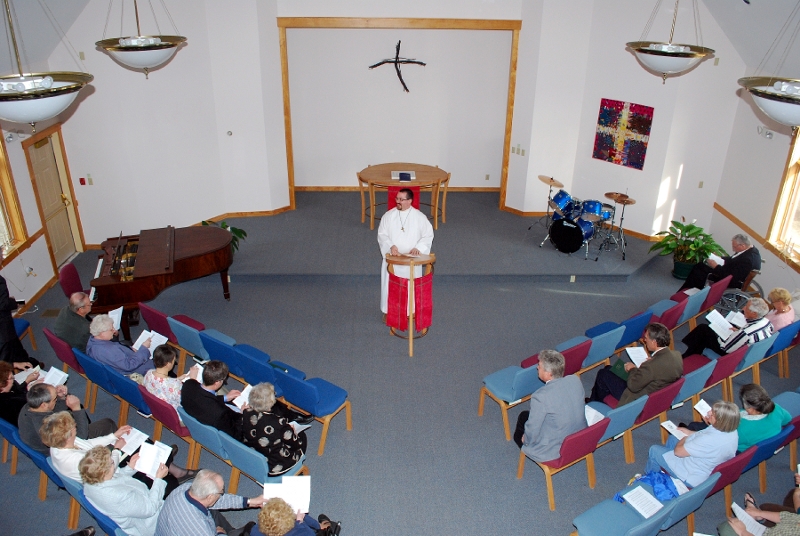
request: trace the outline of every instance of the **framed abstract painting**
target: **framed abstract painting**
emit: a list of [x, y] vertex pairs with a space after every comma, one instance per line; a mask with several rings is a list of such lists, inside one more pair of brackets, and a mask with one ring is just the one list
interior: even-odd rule
[[602, 98], [600, 107], [593, 150], [593, 158], [606, 161], [640, 170], [643, 169], [651, 127], [654, 109], [648, 106]]

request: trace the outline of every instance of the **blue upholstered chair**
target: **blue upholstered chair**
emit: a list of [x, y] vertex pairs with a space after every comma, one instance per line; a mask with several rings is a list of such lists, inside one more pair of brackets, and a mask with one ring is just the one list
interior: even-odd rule
[[649, 518], [645, 518], [627, 503], [623, 504], [611, 499], [606, 499], [575, 518], [573, 522], [579, 536], [656, 536], [660, 531], [662, 526], [670, 515], [671, 505], [666, 505]]
[[767, 352], [763, 362], [778, 354], [778, 363], [779, 371], [778, 376], [781, 378], [788, 378], [788, 350], [792, 343], [800, 332], [800, 321], [797, 321], [779, 330], [773, 344]]
[[684, 375], [684, 384], [672, 403], [672, 410], [678, 407], [688, 400], [699, 394], [704, 388], [706, 383], [711, 376], [716, 366], [716, 361], [710, 361], [698, 369]]
[[673, 503], [668, 516], [660, 528], [665, 531], [686, 517], [688, 526], [688, 534], [694, 534], [694, 512], [700, 508], [705, 500], [709, 495], [721, 477], [720, 473], [712, 473], [704, 482], [696, 486], [689, 491], [668, 502]]
[[10, 446], [11, 452], [11, 461], [10, 474], [12, 475], [16, 474], [17, 463], [18, 459], [18, 446], [19, 438], [18, 431], [15, 435], [16, 428], [14, 425], [0, 418], [0, 434], [3, 438], [2, 457], [2, 463], [6, 463], [8, 459], [8, 451]]
[[[97, 400], [98, 387], [100, 387], [112, 396], [119, 399], [118, 393], [108, 377], [107, 367], [103, 364], [95, 360], [80, 350], [73, 348], [73, 353], [89, 379], [93, 383], [91, 395], [87, 405], [92, 413], [94, 413]], [[119, 422], [124, 422], [127, 417], [127, 407], [124, 412], [121, 406], [120, 411]]]
[[181, 406], [177, 410], [181, 420], [189, 431], [195, 442], [194, 447], [194, 453], [190, 454], [195, 466], [199, 466], [200, 455], [202, 447], [226, 463], [228, 463], [228, 455], [220, 439], [220, 433], [217, 429], [202, 423], [187, 413]]
[[21, 440], [18, 430], [16, 428], [12, 431], [12, 435], [20, 451], [28, 457], [40, 470], [40, 476], [38, 496], [41, 501], [46, 500], [48, 476], [58, 488], [65, 488], [60, 478], [51, 468], [46, 461], [47, 457], [39, 452], [34, 450]]
[[591, 345], [588, 354], [584, 360], [577, 374], [581, 374], [597, 366], [610, 364], [610, 358], [615, 352], [626, 330], [625, 326], [620, 325], [616, 328], [596, 336], [591, 339]]
[[786, 438], [791, 434], [794, 429], [793, 425], [790, 424], [782, 428], [781, 432], [754, 445], [757, 449], [752, 458], [742, 471], [743, 473], [758, 465], [759, 471], [759, 475], [760, 493], [765, 493], [767, 488], [766, 461], [773, 456], [775, 452], [783, 443]]
[[[269, 476], [269, 467], [267, 457], [225, 433], [219, 432], [220, 439], [227, 454], [232, 467], [249, 477], [257, 483], [262, 485], [266, 483], [280, 483], [283, 476], [291, 476], [308, 474], [308, 468], [304, 465], [305, 455], [287, 472], [280, 476]], [[235, 482], [232, 474], [229, 489], [239, 482], [238, 473]]]
[[202, 361], [209, 360], [210, 358], [199, 336], [200, 330], [179, 321], [172, 317], [168, 317], [168, 323], [180, 346], [193, 356]]
[[527, 368], [523, 368], [519, 366], [510, 366], [486, 376], [483, 380], [484, 385], [480, 388], [478, 415], [483, 416], [485, 400], [486, 395], [499, 404], [501, 411], [506, 440], [510, 441], [511, 437], [508, 413], [509, 409], [530, 399], [532, 393], [544, 385], [538, 376], [538, 365]]
[[[126, 536], [126, 533], [110, 518], [101, 512], [88, 501], [83, 492], [83, 486], [81, 482], [67, 478], [59, 473], [52, 465], [49, 456], [46, 461], [51, 468], [60, 478], [63, 483], [65, 488], [72, 498], [77, 503], [71, 503], [68, 524], [68, 528], [72, 530], [76, 529], [79, 519], [81, 506], [95, 519], [102, 531], [111, 536]], [[80, 504], [75, 508], [74, 504]]]
[[236, 341], [232, 338], [222, 333], [215, 330], [207, 330], [199, 333], [199, 337], [210, 359], [221, 361], [227, 364], [231, 375], [241, 382], [246, 383], [244, 379], [245, 372], [238, 354], [235, 350]]
[[760, 364], [767, 354], [768, 350], [772, 347], [777, 337], [776, 333], [767, 338], [750, 345], [744, 357], [735, 370], [727, 379], [729, 391], [733, 396], [732, 383], [733, 378], [746, 371], [752, 368], [753, 383], [760, 385]]
[[595, 401], [589, 403], [588, 405], [601, 413], [610, 420], [608, 427], [598, 443], [598, 447], [616, 439], [633, 426], [634, 422], [641, 413], [650, 395], [645, 395], [627, 404], [613, 409], [603, 403]]
[[275, 369], [277, 379], [282, 388], [284, 398], [288, 404], [306, 413], [313, 415], [316, 420], [323, 424], [318, 451], [319, 456], [323, 455], [328, 432], [331, 420], [343, 409], [345, 410], [347, 430], [352, 430], [351, 404], [347, 397], [347, 391], [321, 378], [313, 378], [301, 380], [285, 372], [281, 369]]
[[680, 318], [676, 327], [680, 326], [686, 322], [688, 322], [699, 314], [711, 289], [710, 286], [702, 289], [698, 292], [687, 298], [687, 306]]
[[24, 339], [24, 338], [29, 335], [32, 348], [35, 352], [37, 350], [37, 346], [35, 338], [29, 321], [21, 318], [13, 318], [14, 325], [17, 336], [20, 340]]
[[125, 418], [120, 420], [119, 426], [124, 426], [127, 422], [127, 418], [129, 407], [132, 404], [142, 416], [150, 417], [151, 411], [148, 405], [144, 399], [139, 389], [139, 384], [117, 371], [110, 367], [106, 367], [106, 371], [110, 382], [116, 391], [121, 404], [120, 415], [124, 414]]
[[[248, 344], [237, 344], [234, 348], [240, 355], [244, 355], [250, 358], [251, 362], [261, 363], [265, 363], [275, 368], [283, 369], [287, 373], [299, 379], [306, 379], [306, 373], [283, 362], [272, 360], [270, 355], [259, 349]], [[259, 382], [253, 381], [248, 379], [248, 383], [255, 384]], [[248, 371], [245, 370], [246, 380]]]
[[635, 342], [641, 338], [644, 329], [651, 319], [653, 315], [651, 311], [646, 311], [633, 316], [621, 323], [609, 322], [605, 322], [587, 330], [585, 334], [588, 338], [593, 338], [613, 330], [621, 326], [625, 326], [625, 331], [616, 346], [616, 351]]

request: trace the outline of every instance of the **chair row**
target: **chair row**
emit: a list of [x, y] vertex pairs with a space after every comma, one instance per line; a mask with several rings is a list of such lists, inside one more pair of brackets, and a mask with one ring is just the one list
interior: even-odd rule
[[274, 385], [277, 397], [296, 410], [313, 416], [323, 426], [317, 455], [323, 455], [331, 420], [341, 411], [345, 410], [347, 430], [352, 430], [351, 405], [347, 391], [321, 378], [307, 378], [304, 372], [285, 363], [272, 360], [269, 354], [248, 344], [237, 344], [234, 339], [216, 330], [208, 329], [195, 321], [185, 322], [186, 317], [168, 317], [163, 313], [141, 302], [140, 311], [149, 328], [166, 336], [182, 355], [192, 355], [201, 360], [218, 360], [227, 363], [231, 375], [243, 383], [255, 384], [267, 381]]
[[22, 441], [17, 427], [0, 418], [0, 434], [3, 438], [3, 451], [2, 462], [6, 464], [9, 447], [11, 448], [11, 461], [10, 474], [15, 475], [17, 470], [18, 452], [25, 454], [40, 471], [38, 498], [42, 501], [46, 499], [48, 479], [52, 481], [58, 488], [66, 490], [71, 495], [69, 512], [67, 520], [68, 530], [75, 530], [78, 526], [81, 506], [97, 521], [101, 529], [111, 536], [126, 536], [125, 532], [120, 529], [116, 523], [89, 503], [83, 494], [81, 484], [63, 476], [54, 469], [50, 462], [50, 458], [32, 449]]

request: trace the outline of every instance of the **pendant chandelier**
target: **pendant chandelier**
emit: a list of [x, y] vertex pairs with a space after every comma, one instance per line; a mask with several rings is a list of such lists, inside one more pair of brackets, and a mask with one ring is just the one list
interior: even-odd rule
[[28, 123], [35, 130], [35, 123], [49, 119], [64, 111], [75, 99], [80, 89], [93, 80], [92, 74], [80, 72], [59, 72], [23, 73], [16, 36], [14, 28], [9, 0], [3, 0], [9, 32], [15, 55], [18, 74], [0, 76], [0, 119], [17, 123]]
[[692, 0], [696, 39], [699, 44], [692, 45], [686, 44], [674, 44], [673, 39], [678, 13], [678, 8], [680, 0], [676, 0], [670, 33], [668, 42], [647, 41], [646, 37], [660, 8], [661, 0], [657, 0], [655, 7], [639, 41], [630, 42], [625, 45], [632, 50], [641, 64], [647, 69], [661, 75], [664, 84], [668, 75], [678, 75], [690, 69], [708, 56], [714, 53], [714, 50], [702, 46], [702, 37], [697, 0]]
[[[786, 47], [775, 69], [776, 73], [780, 71], [800, 30], [800, 1], [798, 1], [756, 70], [754, 76], [739, 78], [738, 83], [750, 93], [756, 105], [769, 117], [779, 123], [794, 127], [800, 126], [800, 79], [771, 76], [764, 76], [760, 74], [781, 42], [786, 38]], [[787, 29], [791, 31], [787, 36]]]
[[[138, 0], [133, 0], [134, 12], [137, 32], [135, 36], [106, 38], [106, 32], [114, 1], [110, 0], [106, 24], [103, 35], [103, 40], [96, 42], [96, 45], [102, 48], [118, 62], [135, 70], [142, 70], [148, 78], [149, 72], [162, 65], [172, 58], [182, 43], [186, 42], [186, 37], [178, 35], [142, 35], [139, 16]], [[178, 33], [172, 18], [162, 0], [161, 4], [174, 29], [176, 34]], [[157, 30], [160, 34], [160, 28], [151, 1], [150, 7]], [[124, 0], [121, 7], [120, 26], [120, 32], [122, 35], [122, 20], [124, 13]]]

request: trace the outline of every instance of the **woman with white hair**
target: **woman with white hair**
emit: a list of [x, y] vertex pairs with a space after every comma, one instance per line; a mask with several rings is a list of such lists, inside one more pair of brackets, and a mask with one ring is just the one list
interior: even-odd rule
[[111, 341], [118, 331], [114, 328], [113, 320], [106, 314], [96, 315], [90, 325], [90, 337], [86, 347], [86, 353], [92, 358], [113, 368], [119, 372], [128, 375], [134, 373], [144, 374], [155, 368], [150, 356], [149, 350], [151, 343], [151, 339], [146, 339], [137, 351], [120, 343]]
[[244, 409], [243, 426], [243, 442], [261, 453], [268, 459], [270, 476], [280, 475], [290, 470], [300, 459], [305, 451], [307, 443], [306, 435], [302, 431], [298, 434], [285, 416], [272, 411], [276, 401], [275, 391], [273, 385], [265, 382], [255, 385], [250, 392], [248, 404], [249, 408]]

